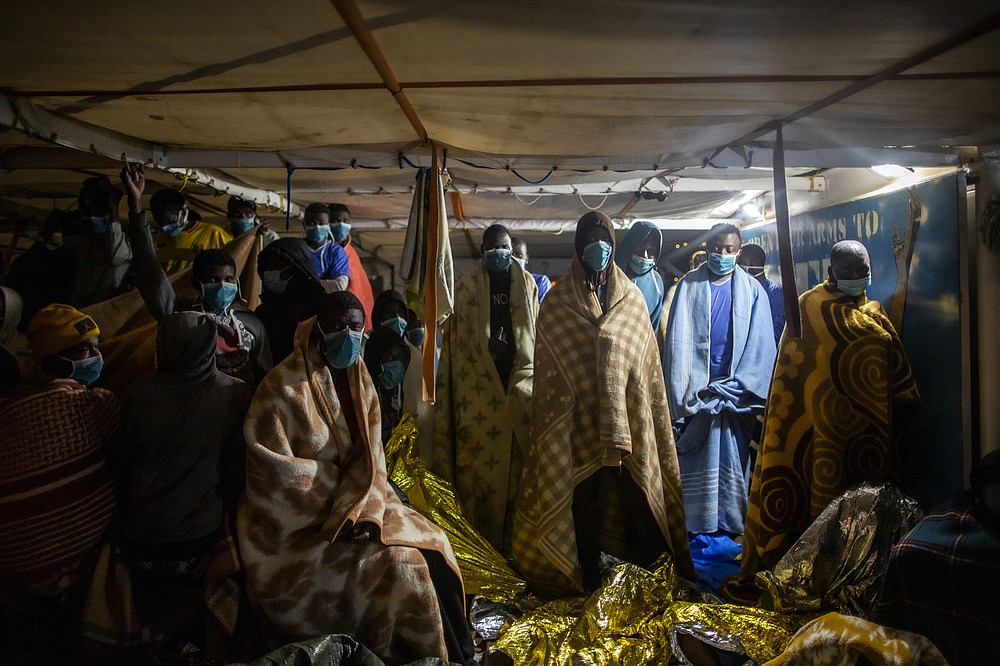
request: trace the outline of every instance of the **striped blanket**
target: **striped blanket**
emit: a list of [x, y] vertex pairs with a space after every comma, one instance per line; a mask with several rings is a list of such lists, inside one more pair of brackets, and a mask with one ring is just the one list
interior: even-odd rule
[[44, 385], [30, 388], [0, 401], [0, 526], [0, 578], [6, 591], [46, 595], [61, 593], [90, 572], [85, 570], [114, 513], [115, 499], [113, 484], [105, 463], [106, 445], [117, 427], [119, 418], [119, 402], [111, 392], [100, 389], [90, 389], [70, 380], [56, 380]]

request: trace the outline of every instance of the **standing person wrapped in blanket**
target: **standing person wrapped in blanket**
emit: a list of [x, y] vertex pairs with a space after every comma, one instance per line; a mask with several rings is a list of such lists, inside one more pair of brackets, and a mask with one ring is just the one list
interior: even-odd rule
[[446, 321], [437, 380], [437, 403], [430, 465], [433, 471], [454, 485], [463, 510], [472, 525], [502, 554], [510, 554], [510, 533], [515, 499], [529, 433], [536, 320], [538, 309], [537, 287], [531, 275], [512, 260], [512, 240], [506, 226], [493, 225], [484, 231], [481, 249], [484, 254], [484, 262], [457, 283], [453, 315]]
[[375, 383], [381, 408], [382, 430], [381, 443], [386, 444], [403, 416], [404, 378], [411, 359], [410, 350], [402, 334], [385, 326], [374, 327], [366, 342], [363, 357], [366, 366]]
[[743, 534], [751, 474], [750, 441], [757, 415], [763, 413], [776, 352], [768, 296], [758, 281], [735, 266], [741, 247], [740, 231], [733, 224], [723, 223], [711, 227], [707, 239], [708, 262], [684, 275], [678, 284], [669, 317], [663, 363], [672, 418], [682, 422], [677, 446], [688, 531], [695, 534], [723, 532], [731, 536]]
[[568, 274], [553, 286], [540, 313], [536, 350], [537, 368], [532, 420], [532, 433], [516, 508], [513, 543], [514, 562], [536, 593], [553, 598], [591, 591], [600, 586], [599, 566], [601, 551], [647, 567], [666, 550], [674, 561], [679, 580], [693, 586], [695, 574], [688, 546], [679, 475], [658, 351], [644, 297], [613, 260], [614, 232], [611, 220], [604, 214], [591, 212], [579, 219], [575, 240], [576, 254]]
[[321, 297], [318, 315], [299, 324], [293, 352], [266, 377], [255, 394], [244, 427], [247, 455], [246, 491], [238, 515], [239, 542], [246, 569], [249, 596], [267, 622], [277, 644], [335, 633], [351, 634], [389, 664], [400, 664], [429, 656], [469, 664], [473, 651], [465, 612], [461, 578], [455, 557], [443, 531], [398, 499], [388, 481], [381, 439], [380, 407], [371, 376], [359, 358], [365, 316], [362, 304], [351, 292], [334, 292]]
[[755, 573], [772, 568], [822, 510], [841, 493], [862, 482], [881, 483], [890, 480], [894, 423], [901, 407], [918, 403], [919, 397], [901, 340], [879, 303], [865, 297], [872, 277], [867, 249], [858, 241], [842, 241], [832, 246], [827, 281], [799, 296], [802, 326], [801, 339], [782, 337], [751, 492], [741, 566], [740, 585], [730, 584], [726, 593], [734, 598], [754, 602], [760, 594], [754, 584]]
[[[345, 288], [355, 295], [362, 303], [366, 318], [366, 333], [370, 331], [377, 322], [372, 321], [371, 315], [374, 298], [370, 280], [352, 241], [351, 226], [351, 214], [349, 209], [346, 205], [338, 203], [329, 204], [330, 235], [335, 243], [345, 251], [348, 262], [348, 270], [349, 280]], [[323, 271], [318, 267], [317, 272], [324, 278]]]
[[261, 279], [260, 303], [254, 313], [265, 327], [273, 361], [277, 363], [284, 359], [292, 352], [299, 323], [315, 316], [318, 300], [325, 290], [315, 270], [311, 251], [305, 240], [298, 238], [281, 238], [266, 246], [258, 255], [257, 272]]

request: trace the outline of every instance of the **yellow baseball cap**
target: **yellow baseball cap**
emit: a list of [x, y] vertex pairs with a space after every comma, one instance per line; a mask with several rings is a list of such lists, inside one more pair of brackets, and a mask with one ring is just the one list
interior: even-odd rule
[[100, 335], [100, 330], [95, 321], [88, 315], [68, 305], [62, 304], [50, 304], [37, 312], [31, 319], [27, 327], [28, 348], [36, 359], [40, 359], [47, 354], [56, 354], [87, 340]]

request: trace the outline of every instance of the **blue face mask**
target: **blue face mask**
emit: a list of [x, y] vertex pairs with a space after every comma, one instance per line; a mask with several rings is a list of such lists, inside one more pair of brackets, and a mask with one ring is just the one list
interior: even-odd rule
[[851, 280], [837, 279], [837, 288], [844, 293], [853, 297], [857, 297], [864, 293], [871, 284], [871, 275], [865, 276], [867, 277]]
[[263, 288], [270, 293], [275, 294], [284, 294], [290, 281], [291, 277], [287, 278], [281, 278], [282, 271], [278, 270], [263, 271], [261, 276]]
[[582, 255], [582, 259], [585, 265], [595, 272], [600, 272], [606, 268], [610, 260], [612, 252], [612, 246], [608, 243], [604, 241], [596, 241], [584, 247]]
[[109, 218], [105, 216], [103, 217], [86, 217], [84, 218], [92, 234], [102, 234], [108, 231], [109, 227]]
[[510, 250], [501, 248], [487, 250], [484, 254], [484, 265], [487, 270], [491, 272], [496, 272], [500, 273], [508, 271], [512, 263], [512, 255]]
[[527, 270], [526, 267], [527, 260], [526, 259], [514, 257], [513, 260], [514, 261], [520, 266], [522, 270]]
[[330, 233], [330, 225], [314, 225], [312, 226], [306, 226], [305, 232], [307, 241], [313, 244], [320, 244], [325, 242]]
[[411, 329], [406, 334], [409, 341], [414, 347], [421, 348], [425, 340], [425, 329], [422, 327], [419, 328]]
[[391, 389], [400, 385], [403, 380], [406, 368], [402, 361], [398, 360], [395, 360], [382, 363], [382, 370], [377, 379], [383, 389]]
[[708, 261], [709, 269], [715, 274], [721, 276], [730, 274], [734, 271], [736, 264], [737, 254], [728, 255], [724, 255], [716, 253], [710, 253]]
[[172, 238], [180, 234], [186, 228], [188, 217], [188, 208], [181, 208], [177, 214], [176, 221], [162, 226], [160, 228], [163, 233]]
[[382, 322], [382, 326], [386, 327], [395, 332], [401, 337], [405, 334], [407, 323], [405, 319], [397, 316]]
[[211, 311], [222, 311], [229, 307], [235, 298], [238, 290], [238, 285], [235, 283], [222, 281], [210, 283], [202, 283], [201, 288], [202, 300], [207, 309]]
[[232, 235], [235, 237], [243, 234], [251, 230], [254, 226], [256, 218], [245, 219], [247, 218], [228, 217], [231, 227]]
[[73, 367], [70, 379], [74, 380], [84, 385], [89, 385], [95, 382], [99, 377], [103, 369], [104, 363], [103, 355], [92, 356], [84, 359], [71, 361]]
[[161, 231], [169, 237], [173, 238], [179, 235], [183, 230], [183, 226], [177, 223], [173, 223], [161, 227]]
[[348, 222], [340, 222], [330, 225], [330, 230], [336, 243], [341, 243], [345, 241], [350, 234], [351, 226]]
[[633, 272], [638, 276], [644, 275], [650, 272], [655, 266], [655, 261], [638, 255], [634, 254], [629, 261], [629, 265]]
[[345, 329], [329, 334], [324, 334], [325, 345], [324, 352], [325, 357], [330, 366], [336, 369], [344, 369], [354, 364], [357, 360], [360, 353], [363, 332]]

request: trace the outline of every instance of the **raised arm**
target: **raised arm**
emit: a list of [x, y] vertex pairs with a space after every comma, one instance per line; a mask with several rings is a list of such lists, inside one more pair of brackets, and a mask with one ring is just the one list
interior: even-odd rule
[[147, 308], [158, 322], [174, 311], [177, 298], [176, 293], [157, 259], [146, 217], [141, 204], [141, 198], [145, 185], [145, 180], [142, 165], [135, 165], [123, 169], [120, 176], [128, 198], [129, 218], [128, 238], [132, 249], [132, 261], [133, 283], [138, 289]]

